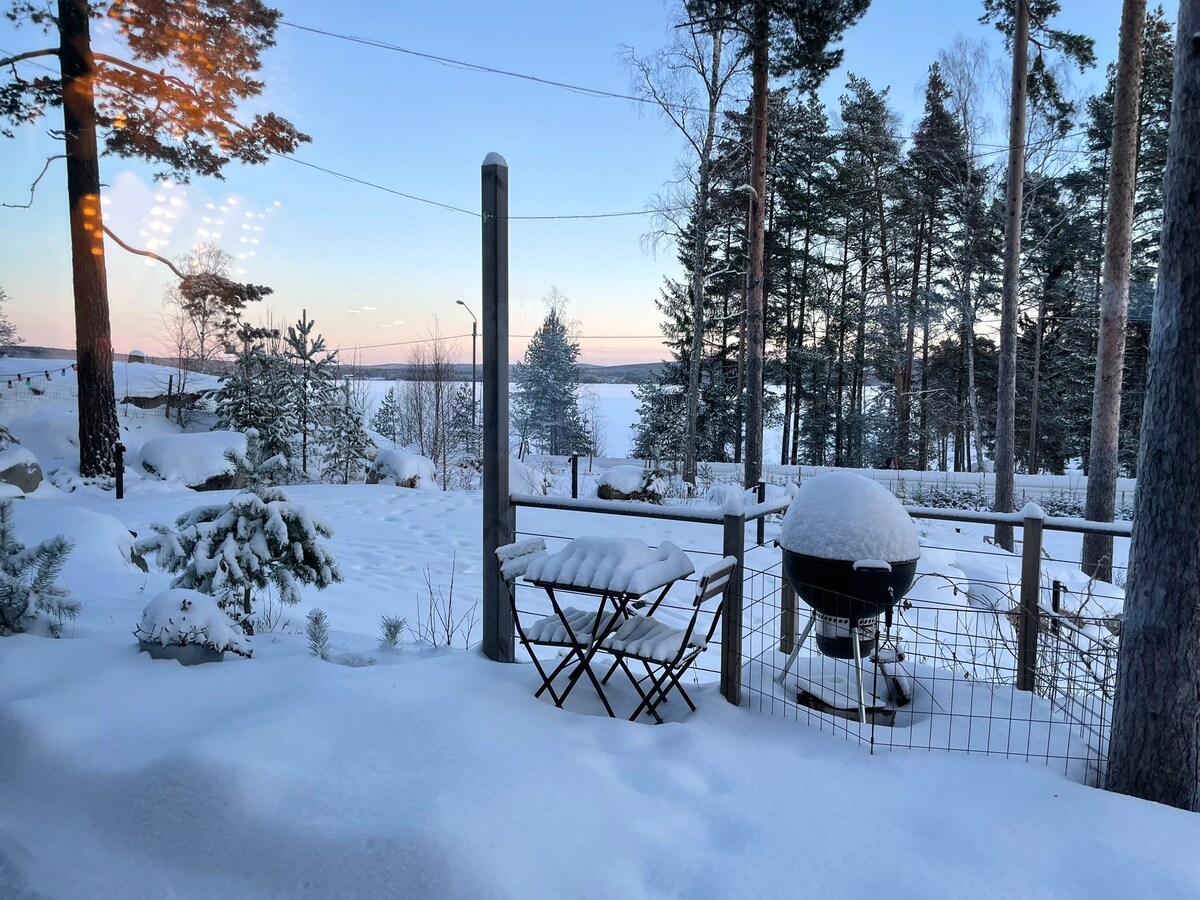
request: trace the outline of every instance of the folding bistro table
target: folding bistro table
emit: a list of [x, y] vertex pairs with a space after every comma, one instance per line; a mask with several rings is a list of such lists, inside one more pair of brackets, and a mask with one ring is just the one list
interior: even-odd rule
[[[666, 540], [653, 548], [634, 538], [578, 537], [554, 554], [536, 554], [524, 567], [524, 581], [545, 590], [554, 612], [523, 629], [519, 615], [514, 615], [520, 639], [530, 653], [543, 681], [535, 696], [548, 691], [559, 708], [581, 677], [587, 674], [610, 717], [616, 717], [591, 664], [602, 642], [631, 616], [630, 607], [646, 595], [658, 591], [654, 606], [660, 603], [675, 582], [694, 573], [693, 564], [679, 548]], [[547, 673], [534, 652], [533, 645], [565, 648], [565, 655], [552, 672]], [[572, 593], [599, 599], [593, 612], [591, 603], [584, 609], [560, 604], [558, 593]], [[554, 681], [569, 669], [568, 683], [561, 693], [555, 690]]]

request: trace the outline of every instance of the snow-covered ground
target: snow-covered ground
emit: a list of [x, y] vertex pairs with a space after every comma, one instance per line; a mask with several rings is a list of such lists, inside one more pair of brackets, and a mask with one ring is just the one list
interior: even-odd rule
[[[171, 576], [130, 562], [131, 538], [196, 506], [228, 499], [229, 492], [198, 494], [130, 467], [123, 501], [70, 477], [74, 419], [67, 402], [3, 405], [0, 415], [69, 493], [50, 484], [15, 505], [18, 535], [27, 545], [61, 532], [77, 543], [61, 577], [85, 607], [60, 640], [24, 635], [0, 638], [0, 898], [280, 897], [879, 897], [1183, 897], [1200, 895], [1200, 817], [1082, 786], [1049, 766], [990, 757], [908, 750], [879, 753], [787, 717], [726, 703], [709, 677], [691, 690], [698, 712], [668, 703], [666, 726], [608, 719], [583, 685], [561, 710], [532, 694], [539, 681], [532, 664], [498, 665], [480, 655], [478, 623], [450, 649], [429, 647], [414, 636], [429, 619], [430, 587], [470, 623], [481, 593], [481, 498], [478, 493], [407, 490], [384, 485], [305, 485], [285, 489], [334, 528], [328, 543], [346, 579], [290, 608], [269, 607], [270, 629], [252, 638], [253, 658], [189, 667], [139, 653], [133, 632], [147, 603], [169, 585]], [[983, 543], [979, 527], [923, 523], [920, 601], [988, 605], [985, 586], [1016, 563]], [[719, 527], [522, 508], [520, 532], [614, 536], [682, 547], [699, 571], [720, 547]], [[330, 617], [334, 660], [374, 663], [344, 666], [312, 656], [303, 631], [305, 614], [316, 605]], [[131, 461], [147, 441], [176, 432], [164, 417], [122, 419]], [[410, 625], [397, 653], [378, 649], [379, 618], [402, 615]], [[1059, 560], [1072, 560], [1079, 538], [1054, 533], [1046, 547]], [[617, 710], [637, 705], [631, 689], [613, 682]]]

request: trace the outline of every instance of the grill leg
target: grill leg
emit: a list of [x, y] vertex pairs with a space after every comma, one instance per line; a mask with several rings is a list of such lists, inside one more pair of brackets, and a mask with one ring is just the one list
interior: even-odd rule
[[855, 619], [850, 621], [851, 642], [853, 649], [857, 688], [857, 698], [860, 724], [867, 724], [864, 688], [863, 662], [859, 638], [858, 623]]
[[792, 651], [789, 655], [781, 672], [776, 678], [778, 684], [783, 685], [786, 678], [791, 668], [794, 664], [801, 649], [813, 628], [815, 624], [815, 614], [810, 616], [809, 620], [800, 636], [796, 642]]

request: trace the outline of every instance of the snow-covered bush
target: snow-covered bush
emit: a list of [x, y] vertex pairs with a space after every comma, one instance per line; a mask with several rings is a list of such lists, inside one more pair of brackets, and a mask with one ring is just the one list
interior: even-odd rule
[[520, 493], [545, 495], [549, 493], [553, 482], [548, 472], [543, 469], [536, 470], [526, 462], [510, 456], [509, 461], [509, 485], [511, 493]]
[[435, 464], [429, 459], [414, 453], [389, 448], [379, 452], [367, 473], [367, 483], [391, 484], [395, 486], [431, 490], [438, 490]]
[[253, 596], [274, 587], [283, 604], [294, 604], [300, 601], [300, 586], [312, 584], [321, 589], [343, 580], [335, 559], [318, 539], [332, 536], [329, 525], [313, 517], [305, 507], [290, 502], [281, 489], [266, 485], [251, 486], [232, 497], [226, 504], [197, 507], [177, 519], [174, 528], [156, 522], [152, 527], [157, 534], [137, 542], [136, 547], [144, 555], [154, 552], [157, 566], [176, 574], [172, 587], [193, 589], [217, 597], [221, 608], [229, 613], [248, 635], [253, 633]]
[[193, 590], [173, 589], [159, 594], [146, 606], [134, 635], [141, 641], [167, 646], [202, 646], [218, 651], [230, 650], [236, 654], [248, 658], [252, 656], [252, 649], [243, 640], [237, 625], [219, 606], [215, 598]]
[[50, 634], [58, 637], [63, 621], [75, 618], [80, 609], [80, 604], [72, 600], [68, 588], [55, 583], [73, 546], [62, 534], [45, 541], [28, 550], [15, 536], [12, 500], [4, 500], [0, 505], [0, 636], [42, 627]]

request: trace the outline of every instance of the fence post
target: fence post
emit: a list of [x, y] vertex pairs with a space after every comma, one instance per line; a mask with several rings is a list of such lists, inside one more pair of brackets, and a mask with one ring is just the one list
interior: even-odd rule
[[481, 167], [482, 257], [483, 379], [483, 652], [494, 661], [509, 662], [515, 661], [512, 614], [508, 593], [495, 552], [497, 548], [513, 541], [515, 532], [515, 516], [510, 497], [509, 473], [508, 314], [508, 166], [499, 154], [489, 152]]
[[1034, 692], [1036, 679], [1041, 555], [1042, 551], [1043, 513], [1035, 504], [1029, 504], [1025, 507], [1023, 526], [1022, 561], [1017, 642], [1017, 690]]
[[[757, 520], [756, 533], [756, 541], [758, 546], [762, 546], [765, 542], [765, 516], [759, 516]], [[761, 480], [757, 483], [756, 490], [756, 499], [759, 504], [764, 503], [766, 499], [766, 482]]]
[[780, 596], [781, 605], [780, 618], [780, 640], [779, 649], [781, 653], [790, 654], [795, 647], [796, 631], [796, 594], [794, 588], [785, 576], [781, 579]]
[[578, 454], [573, 454], [571, 458], [571, 494], [572, 498], [577, 499], [579, 495], [578, 491], [579, 483], [579, 458]]
[[123, 499], [124, 493], [124, 456], [126, 449], [123, 443], [117, 442], [114, 446], [115, 480], [115, 499], [119, 500]]
[[173, 375], [169, 375], [166, 401], [165, 408], [165, 415], [168, 420], [170, 420], [171, 400], [173, 389]]
[[721, 693], [731, 704], [740, 705], [741, 693], [743, 599], [745, 515], [740, 514], [725, 514], [723, 521], [723, 554], [737, 558], [738, 565], [731, 577], [723, 608], [721, 661]]

